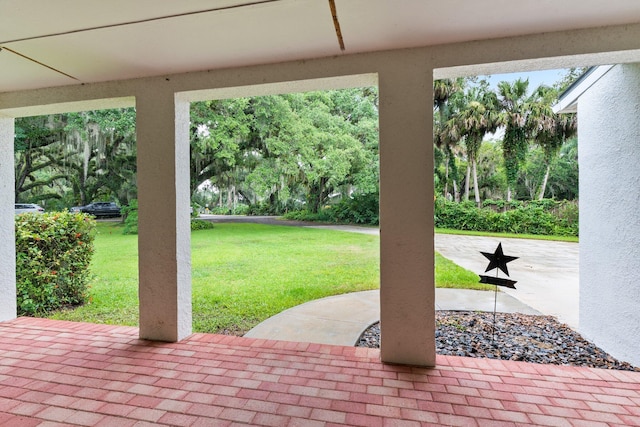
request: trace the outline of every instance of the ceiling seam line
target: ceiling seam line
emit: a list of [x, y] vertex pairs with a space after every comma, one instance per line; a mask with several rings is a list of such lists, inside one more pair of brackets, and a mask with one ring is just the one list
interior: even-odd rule
[[251, 2], [202, 10], [162, 16], [112, 24], [103, 25], [99, 26], [48, 34], [21, 38], [12, 40], [0, 41], [0, 44], [4, 44], [35, 40], [53, 37], [73, 34], [111, 28], [138, 24], [188, 16], [229, 10], [266, 4], [280, 2], [284, 0], [259, 0]]
[[2, 46], [0, 49], [1, 50], [10, 52], [25, 59], [29, 61], [37, 64], [48, 69], [65, 76], [77, 81], [81, 81], [79, 79], [73, 76], [55, 68], [28, 56], [16, 51], [5, 46]]
[[345, 51], [345, 46], [337, 14], [337, 8], [336, 10], [335, 0], [329, 0], [329, 4], [331, 12], [335, 30], [339, 45], [341, 51]]

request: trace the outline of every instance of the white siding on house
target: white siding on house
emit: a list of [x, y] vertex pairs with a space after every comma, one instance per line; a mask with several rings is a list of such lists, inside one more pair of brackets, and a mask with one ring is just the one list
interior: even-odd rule
[[579, 323], [582, 334], [615, 357], [640, 366], [640, 349], [638, 345], [640, 334], [640, 214], [640, 119], [640, 64], [617, 65], [580, 96], [578, 104], [578, 127], [580, 182], [580, 306]]

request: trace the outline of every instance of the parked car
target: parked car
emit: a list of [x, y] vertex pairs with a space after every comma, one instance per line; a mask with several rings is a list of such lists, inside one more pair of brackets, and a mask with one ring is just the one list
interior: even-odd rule
[[36, 204], [19, 203], [15, 203], [15, 214], [29, 213], [42, 213], [44, 212], [44, 208]]
[[96, 217], [116, 217], [121, 216], [121, 209], [116, 203], [112, 202], [94, 202], [84, 206], [79, 206], [70, 208], [70, 212], [79, 212], [86, 213], [92, 215]]

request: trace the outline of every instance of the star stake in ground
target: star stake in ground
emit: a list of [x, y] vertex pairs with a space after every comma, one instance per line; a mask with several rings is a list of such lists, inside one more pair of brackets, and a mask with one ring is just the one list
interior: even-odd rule
[[[490, 261], [485, 271], [486, 272], [496, 269], [503, 271], [508, 277], [509, 275], [507, 265], [510, 262], [519, 258], [516, 257], [504, 255], [501, 243], [499, 243], [494, 253], [482, 252], [480, 253]], [[492, 339], [492, 344], [495, 340], [497, 301], [497, 287], [502, 286], [514, 289], [516, 281], [498, 277], [499, 271], [496, 271], [496, 276], [479, 275], [480, 279], [480, 283], [492, 284], [495, 285], [493, 318]]]
[[[500, 242], [494, 253], [481, 252], [490, 262], [485, 272], [487, 272], [497, 268], [502, 271], [508, 276], [510, 275], [506, 264], [520, 257], [505, 256]], [[480, 283], [493, 284], [497, 286], [502, 286], [514, 289], [516, 281], [503, 278], [499, 278], [496, 273], [495, 277], [492, 276], [480, 275]]]

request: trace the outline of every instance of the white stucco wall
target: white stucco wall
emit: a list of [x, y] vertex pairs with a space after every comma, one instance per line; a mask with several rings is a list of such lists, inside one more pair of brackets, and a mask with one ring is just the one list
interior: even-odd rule
[[615, 357], [640, 367], [640, 135], [640, 64], [615, 66], [580, 97], [578, 105], [580, 188], [580, 286], [579, 323], [582, 334]]

